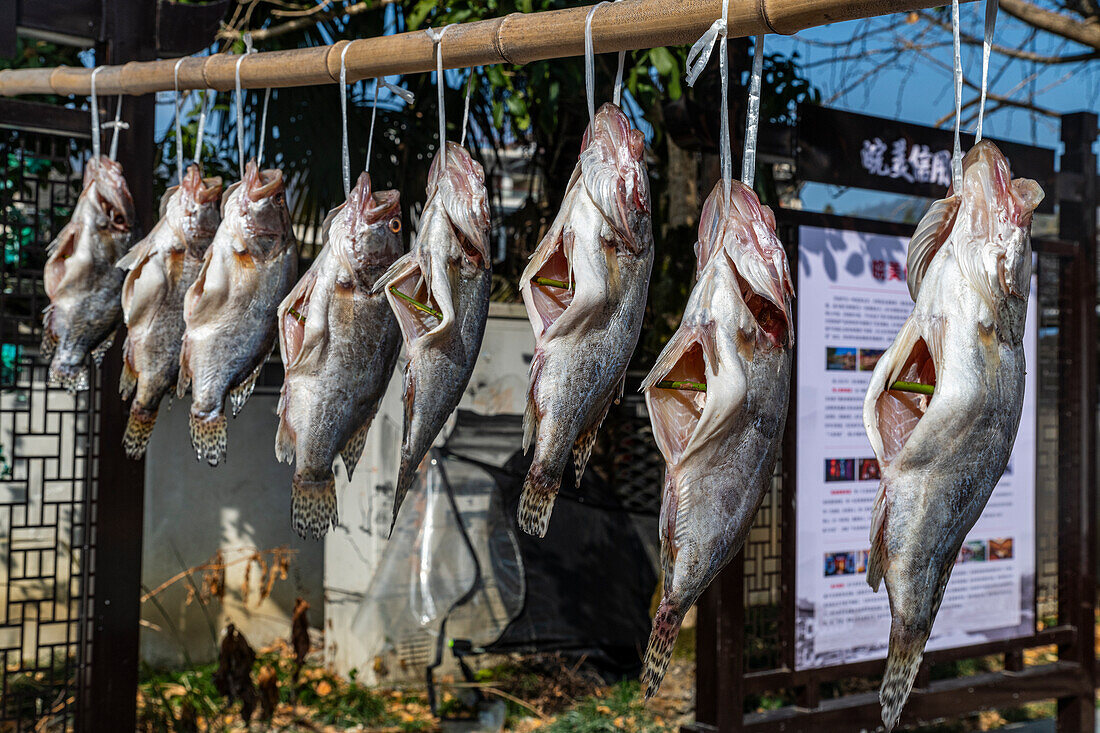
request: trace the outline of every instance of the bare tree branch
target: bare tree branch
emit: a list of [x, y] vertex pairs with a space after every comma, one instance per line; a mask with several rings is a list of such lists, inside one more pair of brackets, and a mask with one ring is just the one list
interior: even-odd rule
[[[994, 43], [990, 46], [994, 52], [1008, 57], [1051, 65], [1070, 63], [1100, 59], [1100, 51], [1087, 52], [1078, 54], [1055, 56], [1048, 56], [1021, 49], [1007, 47]], [[919, 11], [920, 16], [927, 22], [944, 30], [951, 31], [951, 26], [926, 11]], [[960, 34], [961, 40], [972, 45], [979, 46], [983, 45], [983, 40], [964, 32]]]
[[[325, 21], [346, 16], [350, 17], [398, 2], [398, 0], [364, 0], [347, 7], [339, 7], [297, 18], [278, 25], [271, 26], [251, 31], [251, 35], [254, 42], [259, 43], [265, 40], [301, 30]], [[217, 35], [218, 40], [236, 41], [243, 37], [245, 30], [228, 26], [222, 28]]]
[[1000, 0], [1000, 7], [1008, 14], [1035, 27], [1100, 51], [1100, 19], [1094, 18], [1082, 21], [1059, 13], [1044, 9], [1027, 0]]

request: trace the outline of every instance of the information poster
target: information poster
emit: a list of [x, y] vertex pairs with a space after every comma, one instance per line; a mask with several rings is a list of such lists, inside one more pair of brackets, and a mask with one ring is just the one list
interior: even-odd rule
[[[870, 519], [878, 484], [878, 467], [863, 425], [863, 402], [871, 371], [914, 307], [905, 282], [906, 238], [804, 226], [799, 233], [797, 355], [797, 604], [796, 669], [809, 669], [886, 657], [891, 616], [885, 584], [875, 594], [866, 582]], [[1034, 625], [1035, 538], [1034, 534], [1035, 446], [1036, 299], [1033, 283], [1024, 341], [1028, 373], [1021, 424], [1009, 465], [983, 513], [964, 542], [933, 629], [928, 649], [951, 648], [1032, 634]]]

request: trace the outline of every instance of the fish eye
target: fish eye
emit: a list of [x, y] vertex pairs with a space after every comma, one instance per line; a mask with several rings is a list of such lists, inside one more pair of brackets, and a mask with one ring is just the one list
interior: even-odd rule
[[400, 233], [402, 226], [400, 218], [395, 218], [390, 220], [389, 225], [390, 230], [394, 233]]

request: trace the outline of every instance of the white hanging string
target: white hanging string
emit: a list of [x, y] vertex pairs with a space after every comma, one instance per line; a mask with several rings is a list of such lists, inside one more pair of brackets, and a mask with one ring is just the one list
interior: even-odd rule
[[179, 91], [179, 84], [178, 77], [180, 65], [186, 57], [180, 57], [174, 66], [175, 121], [174, 127], [176, 150], [178, 182], [182, 184], [184, 173], [184, 162], [183, 145], [181, 125], [181, 108], [182, 102]]
[[[755, 39], [754, 55], [747, 111], [741, 181], [749, 188], [753, 188], [755, 179], [757, 143], [760, 116], [761, 84], [763, 53], [765, 35], [758, 35]], [[726, 72], [723, 68], [723, 96], [726, 92]], [[722, 52], [723, 67], [726, 65], [725, 48]], [[723, 143], [728, 145], [728, 131]]]
[[[621, 95], [623, 79], [625, 59], [626, 51], [620, 51], [618, 55], [617, 69], [614, 86], [613, 101], [615, 105], [621, 107]], [[613, 0], [618, 3], [621, 0]]]
[[976, 142], [982, 141], [984, 115], [987, 93], [989, 63], [999, 4], [998, 0], [986, 0], [982, 68], [981, 92], [978, 119], [976, 129]]
[[384, 78], [375, 78], [371, 121], [368, 139], [367, 158], [365, 170], [369, 172], [373, 142], [373, 138], [377, 113], [378, 101], [378, 92], [380, 86], [399, 96], [407, 102], [405, 103], [412, 104], [415, 100], [415, 95], [410, 91], [404, 88], [388, 83]]
[[474, 72], [472, 68], [467, 79], [462, 125], [462, 129], [460, 141], [460, 146], [464, 147], [467, 133], [470, 105], [471, 93], [473, 85]]
[[[720, 161], [725, 195], [729, 196], [732, 178], [732, 157], [728, 116], [728, 71], [727, 48], [728, 25], [728, 0], [723, 3], [723, 13], [693, 45], [688, 54], [686, 80], [689, 86], [693, 86], [705, 68], [713, 51], [716, 41], [720, 47], [721, 97], [720, 140]], [[743, 177], [746, 170], [752, 170], [755, 166], [755, 152], [754, 150], [752, 168], [748, 168], [748, 161], [743, 162]], [[757, 42], [758, 49], [762, 49], [762, 43]], [[759, 97], [759, 89], [757, 89], [757, 100]], [[750, 107], [752, 97], [750, 89]], [[754, 73], [756, 64], [754, 58]]]
[[962, 159], [960, 133], [961, 115], [961, 103], [963, 80], [961, 61], [960, 25], [959, 14], [959, 0], [952, 0], [952, 20], [954, 55], [954, 68], [955, 121], [952, 163], [952, 173], [953, 189], [956, 194], [961, 193], [962, 179]]
[[590, 122], [594, 119], [595, 112], [594, 95], [594, 50], [591, 26], [594, 13], [601, 6], [608, 4], [608, 0], [604, 0], [590, 8], [585, 21], [585, 76], [587, 100]]
[[[342, 128], [342, 171], [345, 200], [350, 196], [350, 158], [348, 132], [346, 73], [346, 66], [345, 59], [350, 43], [346, 43], [341, 52], [340, 59], [340, 93]], [[372, 115], [372, 134], [373, 132], [373, 113]], [[370, 152], [368, 147], [368, 162]]]
[[121, 112], [124, 95], [120, 94], [117, 100], [114, 120], [106, 125], [113, 128], [112, 135], [112, 139], [109, 151], [109, 158], [114, 162], [117, 157], [117, 153], [119, 137], [119, 133], [121, 129], [129, 129], [129, 124], [121, 121]]
[[448, 25], [440, 29], [426, 28], [426, 33], [432, 40], [436, 47], [437, 93], [439, 125], [439, 150], [444, 152], [446, 145], [446, 131], [444, 97], [444, 81], [442, 55], [442, 40], [445, 33], [452, 26]]
[[92, 71], [90, 83], [92, 128], [92, 154], [93, 160], [98, 161], [101, 155], [101, 139], [98, 101], [96, 87], [96, 75], [103, 70], [103, 67], [98, 67]]

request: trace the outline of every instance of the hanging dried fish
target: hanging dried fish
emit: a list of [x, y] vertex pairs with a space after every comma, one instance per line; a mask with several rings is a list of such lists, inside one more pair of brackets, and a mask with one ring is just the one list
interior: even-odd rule
[[747, 185], [732, 180], [728, 199], [720, 181], [704, 205], [696, 248], [698, 277], [681, 323], [643, 385], [657, 443], [667, 463], [659, 526], [664, 585], [645, 658], [642, 682], [648, 698], [660, 687], [683, 617], [723, 567], [740, 550], [760, 504], [768, 490], [782, 438], [788, 403], [793, 335], [791, 304], [793, 288], [784, 250], [776, 235], [774, 215]]
[[[908, 251], [908, 284], [916, 306], [892, 344], [879, 361], [870, 380], [864, 408], [864, 423], [882, 473], [872, 519], [868, 582], [877, 591], [882, 580], [886, 582], [892, 616], [888, 661], [880, 692], [884, 722], [888, 731], [895, 725], [910, 692], [949, 577], [964, 538], [979, 517], [1008, 462], [1022, 411], [1025, 372], [1023, 338], [1031, 273], [1031, 215], [1044, 196], [1037, 182], [1012, 178], [1008, 161], [994, 144], [982, 140], [965, 156], [962, 190], [934, 204], [917, 227]], [[889, 389], [898, 380], [935, 386], [932, 396]]]
[[190, 385], [192, 392], [190, 419], [191, 439], [198, 458], [216, 466], [226, 454], [226, 420], [223, 410], [228, 397], [233, 415], [240, 413], [277, 338], [277, 306], [293, 286], [297, 271], [297, 251], [286, 201], [282, 171], [272, 169], [260, 171], [255, 161], [249, 161], [242, 181], [231, 186], [224, 195], [221, 224], [205, 255], [201, 271], [185, 297], [184, 316], [186, 327], [181, 349], [181, 361], [177, 395], [182, 396]]
[[128, 332], [124, 346], [120, 392], [124, 400], [134, 395], [127, 427], [123, 437], [123, 446], [129, 456], [136, 459], [143, 455], [152, 432], [162, 398], [172, 393], [178, 381], [181, 341], [185, 328], [183, 313], [185, 293], [198, 276], [205, 253], [220, 223], [221, 178], [203, 179], [198, 165], [190, 165], [180, 185], [169, 189], [162, 200], [160, 219], [148, 236], [116, 264], [126, 272], [121, 301]]
[[610, 103], [602, 106], [585, 132], [581, 153], [558, 214], [521, 277], [521, 291], [536, 338], [524, 424], [524, 449], [534, 445], [533, 461], [525, 482], [519, 510], [519, 525], [527, 533], [544, 537], [563, 472], [572, 454], [579, 484], [599, 427], [615, 398], [622, 393], [626, 369], [640, 335], [653, 259], [649, 189], [642, 133], [633, 129], [620, 108]]
[[42, 355], [50, 360], [49, 379], [51, 384], [59, 385], [73, 393], [89, 388], [89, 379], [86, 358], [90, 355], [97, 366], [111, 345], [122, 316], [120, 297], [124, 274], [114, 264], [130, 250], [134, 213], [133, 202], [120, 165], [106, 156], [89, 159], [84, 172], [84, 188], [77, 201], [72, 218], [48, 248], [49, 256], [44, 269], [44, 286], [50, 302], [44, 313]]
[[384, 294], [370, 292], [375, 282], [402, 253], [400, 194], [391, 190], [372, 192], [369, 175], [363, 172], [345, 204], [331, 213], [323, 225], [324, 247], [310, 269], [279, 307], [280, 347], [286, 373], [278, 409], [280, 421], [275, 452], [280, 460], [296, 462], [292, 491], [292, 524], [299, 535], [319, 538], [338, 521], [333, 464], [340, 453], [349, 479], [363, 450], [368, 431], [394, 370], [401, 341], [398, 324]]

